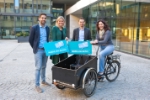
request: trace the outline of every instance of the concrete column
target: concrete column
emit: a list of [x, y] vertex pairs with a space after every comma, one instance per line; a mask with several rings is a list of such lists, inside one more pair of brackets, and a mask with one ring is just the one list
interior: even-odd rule
[[70, 33], [69, 37], [70, 35], [70, 39], [72, 39], [73, 31], [74, 29], [79, 27], [78, 23], [79, 17], [78, 17], [74, 15], [70, 15], [70, 27], [69, 25], [70, 30], [69, 35]]

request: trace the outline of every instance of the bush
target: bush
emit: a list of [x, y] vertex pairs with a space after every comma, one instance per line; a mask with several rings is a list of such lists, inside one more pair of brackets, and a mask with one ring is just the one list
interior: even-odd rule
[[6, 32], [3, 31], [2, 34], [4, 36], [6, 36]]
[[16, 36], [19, 37], [22, 35], [19, 33], [17, 33]]
[[16, 34], [17, 37], [24, 36], [24, 37], [29, 36], [29, 33], [25, 32], [21, 32]]

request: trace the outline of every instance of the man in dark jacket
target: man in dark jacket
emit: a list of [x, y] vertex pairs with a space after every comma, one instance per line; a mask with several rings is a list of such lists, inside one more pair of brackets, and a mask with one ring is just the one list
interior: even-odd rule
[[[90, 42], [91, 38], [91, 33], [89, 29], [85, 27], [85, 22], [84, 18], [80, 18], [78, 24], [79, 22], [79, 28], [77, 28], [73, 30], [73, 34], [72, 41], [85, 41], [89, 40]], [[82, 58], [82, 56], [80, 55], [76, 55], [76, 64], [72, 64], [71, 67], [72, 68], [74, 69], [75, 67], [75, 69], [79, 67], [78, 65], [80, 65], [80, 60], [81, 58], [85, 60], [83, 61], [89, 61], [87, 60], [91, 57], [89, 56]]]
[[77, 28], [73, 30], [73, 34], [72, 41], [82, 41], [91, 40], [91, 33], [89, 29], [85, 27], [85, 22], [84, 18], [80, 18], [79, 21], [79, 28]]
[[30, 44], [33, 49], [33, 51], [35, 59], [35, 65], [36, 69], [35, 74], [35, 88], [39, 93], [43, 92], [41, 88], [40, 87], [40, 82], [39, 84], [40, 78], [41, 75], [42, 84], [44, 85], [46, 85], [50, 86], [50, 84], [46, 82], [45, 75], [46, 69], [47, 57], [45, 53], [44, 48], [43, 49], [44, 43], [45, 43], [49, 41], [49, 31], [50, 31], [48, 26], [45, 25], [46, 21], [46, 19], [47, 15], [45, 13], [41, 13], [43, 14], [40, 14], [38, 20], [39, 18], [39, 24], [37, 24], [31, 27], [29, 39], [29, 42]]

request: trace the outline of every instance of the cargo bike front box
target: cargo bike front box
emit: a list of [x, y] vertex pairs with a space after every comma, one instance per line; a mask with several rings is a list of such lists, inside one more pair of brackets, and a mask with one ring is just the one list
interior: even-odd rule
[[[62, 89], [66, 88], [79, 89], [83, 89], [85, 95], [89, 97], [89, 96], [93, 95], [95, 89], [97, 84], [97, 57], [95, 56], [83, 55], [80, 61], [79, 66], [80, 64], [79, 68], [75, 69], [72, 69], [71, 66], [72, 64], [76, 64], [76, 63], [78, 59], [77, 55], [74, 55], [56, 64], [52, 67], [52, 83], [56, 85], [57, 88]], [[88, 62], [87, 60], [88, 58]]]
[[[47, 56], [51, 55], [50, 54], [67, 52], [70, 51], [68, 52], [70, 53], [74, 51], [76, 52], [77, 48], [81, 50], [78, 51], [83, 51], [84, 53], [84, 55], [79, 54], [77, 55], [74, 53], [71, 54], [75, 54], [61, 61], [53, 66], [52, 67], [52, 83], [56, 85], [57, 88], [62, 89], [68, 88], [75, 89], [83, 89], [84, 94], [89, 97], [93, 95], [97, 84], [97, 57], [95, 56], [89, 55], [85, 55], [85, 51], [88, 54], [92, 52], [92, 47], [89, 41], [83, 42], [70, 42], [67, 44], [66, 45], [66, 41], [53, 41], [55, 42], [51, 42], [44, 45]], [[59, 48], [59, 49], [56, 48], [60, 47]], [[74, 70], [73, 68], [74, 66]], [[68, 49], [69, 47], [69, 50]]]

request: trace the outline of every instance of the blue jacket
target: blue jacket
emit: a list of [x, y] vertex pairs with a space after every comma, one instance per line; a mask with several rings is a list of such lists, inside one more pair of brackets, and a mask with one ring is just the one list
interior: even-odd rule
[[[30, 32], [29, 41], [30, 45], [33, 49], [33, 52], [34, 54], [37, 53], [38, 48], [40, 40], [40, 28], [39, 24], [35, 24], [37, 25], [32, 26]], [[49, 41], [49, 34], [50, 30], [48, 26], [46, 26], [47, 40], [48, 43]]]

